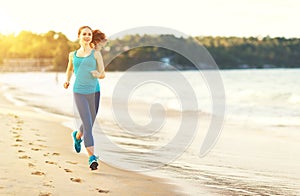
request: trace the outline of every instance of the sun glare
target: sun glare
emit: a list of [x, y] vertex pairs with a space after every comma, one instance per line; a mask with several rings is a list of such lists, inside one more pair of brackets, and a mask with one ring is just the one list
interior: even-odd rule
[[0, 19], [1, 17], [0, 24], [0, 33], [4, 34], [17, 33], [20, 31], [20, 27], [19, 26], [10, 16], [11, 15], [9, 15], [2, 10], [0, 10]]
[[[203, 35], [220, 36], [270, 36], [299, 37], [299, 29], [297, 25], [299, 14], [298, 9], [300, 5], [300, 0], [250, 0], [246, 1], [234, 0], [223, 1], [219, 0], [204, 1], [194, 0], [181, 1], [182, 3], [169, 4], [171, 1], [152, 0], [156, 3], [149, 4], [147, 10], [139, 9], [129, 5], [139, 5], [139, 0], [120, 1], [113, 0], [106, 2], [105, 7], [114, 9], [106, 9], [96, 10], [94, 14], [89, 14], [84, 16], [73, 14], [82, 12], [82, 5], [74, 3], [71, 9], [64, 9], [69, 3], [64, 1], [56, 0], [48, 0], [44, 1], [30, 0], [22, 1], [14, 0], [10, 0], [0, 4], [0, 33], [5, 34], [13, 33], [18, 34], [21, 30], [26, 30], [38, 33], [43, 33], [51, 30], [55, 30], [63, 33], [73, 40], [77, 39], [76, 31], [78, 26], [87, 24], [95, 28], [100, 28], [111, 35], [125, 30], [143, 26], [160, 26], [178, 30], [193, 36]], [[96, 7], [101, 4], [99, 0], [89, 0], [90, 4], [96, 5]], [[153, 12], [162, 14], [153, 14]]]

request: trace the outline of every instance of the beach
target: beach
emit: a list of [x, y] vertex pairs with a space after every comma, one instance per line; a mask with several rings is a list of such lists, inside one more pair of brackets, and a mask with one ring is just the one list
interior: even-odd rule
[[[106, 195], [225, 195], [300, 195], [300, 132], [300, 89], [298, 84], [300, 69], [284, 69], [282, 70], [241, 70], [221, 71], [226, 95], [226, 115], [219, 137], [210, 152], [203, 157], [199, 156], [200, 148], [211, 122], [210, 97], [197, 72], [183, 72], [182, 74], [192, 84], [196, 92], [199, 109], [198, 117], [199, 123], [193, 134], [183, 131], [190, 140], [181, 140], [187, 143], [180, 148], [176, 145], [160, 154], [154, 160], [148, 155], [160, 147], [172, 142], [178, 133], [181, 123], [193, 124], [193, 120], [188, 114], [186, 119], [182, 120], [182, 113], [192, 114], [190, 110], [179, 112], [177, 100], [170, 96], [170, 90], [166, 89], [166, 84], [159, 87], [158, 83], [135, 89], [128, 104], [130, 115], [135, 122], [134, 126], [150, 128], [148, 122], [162, 123], [160, 130], [152, 133], [140, 128], [141, 132], [136, 132], [130, 127], [121, 127], [123, 122], [130, 124], [128, 119], [121, 109], [119, 96], [114, 95], [114, 90], [119, 84], [124, 90], [128, 83], [120, 82], [124, 73], [107, 73], [107, 78], [101, 82], [101, 105], [95, 129], [95, 150], [101, 161], [99, 170], [93, 172], [89, 170], [85, 153], [74, 153], [71, 132], [75, 129], [72, 96], [72, 91], [63, 89], [64, 73], [0, 73], [0, 108], [1, 128], [3, 135], [0, 139], [1, 158], [0, 167], [0, 195], [66, 195], [95, 195], [100, 193]], [[174, 78], [173, 72], [131, 73], [130, 78], [153, 78], [160, 74], [165, 78]], [[164, 113], [157, 107], [148, 107], [159, 102], [164, 106]], [[175, 152], [174, 156], [166, 160], [162, 157]], [[109, 138], [110, 144], [104, 138]]]
[[49, 113], [40, 113], [34, 110], [34, 108], [26, 106], [17, 106], [8, 101], [2, 96], [0, 96], [0, 117], [1, 121], [0, 128], [2, 135], [0, 139], [1, 158], [0, 165], [0, 195], [95, 195], [177, 195], [175, 185], [168, 184], [165, 180], [147, 176], [140, 174], [112, 167], [100, 161], [99, 169], [95, 171], [89, 171], [87, 154], [76, 154], [73, 149], [71, 134], [72, 130], [62, 125], [66, 119], [62, 116]]

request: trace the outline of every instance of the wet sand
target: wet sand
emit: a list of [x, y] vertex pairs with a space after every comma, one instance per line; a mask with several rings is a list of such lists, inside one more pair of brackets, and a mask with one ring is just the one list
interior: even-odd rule
[[50, 113], [38, 113], [32, 107], [18, 106], [13, 105], [1, 96], [0, 99], [0, 117], [1, 121], [0, 126], [1, 133], [0, 142], [1, 159], [0, 164], [0, 195], [96, 195], [100, 193], [106, 195], [180, 195], [175, 185], [168, 184], [167, 180], [147, 176], [137, 173], [126, 171], [112, 167], [101, 161], [98, 171], [90, 171], [86, 154], [76, 154], [72, 147], [71, 130], [61, 125], [62, 122], [66, 120], [61, 116], [54, 115]]

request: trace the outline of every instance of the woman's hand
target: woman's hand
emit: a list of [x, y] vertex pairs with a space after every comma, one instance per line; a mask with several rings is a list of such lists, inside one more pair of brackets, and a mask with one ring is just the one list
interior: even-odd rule
[[98, 78], [99, 78], [101, 74], [96, 70], [94, 70], [89, 73], [91, 73], [93, 77]]
[[64, 84], [64, 88], [67, 89], [69, 87], [70, 83], [69, 82], [65, 82]]

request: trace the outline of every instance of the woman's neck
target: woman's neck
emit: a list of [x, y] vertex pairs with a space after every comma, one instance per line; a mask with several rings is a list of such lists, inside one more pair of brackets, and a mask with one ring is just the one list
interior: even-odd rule
[[89, 52], [91, 49], [92, 48], [88, 45], [81, 45], [80, 49], [78, 49], [84, 52]]

